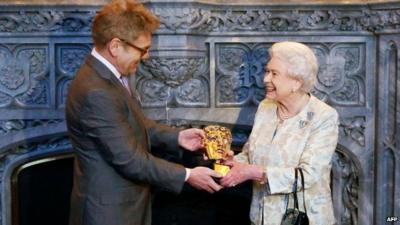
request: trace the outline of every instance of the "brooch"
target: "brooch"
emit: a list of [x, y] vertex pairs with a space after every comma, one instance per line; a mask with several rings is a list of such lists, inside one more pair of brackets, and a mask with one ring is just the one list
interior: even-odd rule
[[301, 129], [305, 127], [305, 125], [306, 127], [309, 122], [304, 120], [300, 120], [299, 123], [299, 128]]
[[301, 129], [308, 125], [309, 124], [309, 120], [310, 122], [313, 118], [315, 113], [313, 112], [307, 112], [307, 120], [300, 120], [299, 123], [299, 128]]
[[309, 121], [313, 119], [314, 115], [314, 112], [307, 112], [307, 120], [309, 120]]

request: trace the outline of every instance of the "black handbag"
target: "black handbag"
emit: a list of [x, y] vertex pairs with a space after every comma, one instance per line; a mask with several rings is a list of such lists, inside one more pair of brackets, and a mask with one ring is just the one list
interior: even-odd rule
[[[289, 202], [289, 198], [290, 194], [285, 195], [287, 199], [286, 210], [281, 221], [281, 225], [309, 225], [309, 221], [305, 205], [304, 190], [304, 177], [301, 168], [296, 168], [295, 171], [295, 178], [292, 191], [294, 202], [294, 207], [292, 208], [288, 208]], [[303, 212], [299, 210], [297, 194], [297, 187], [298, 171], [300, 174], [301, 178], [301, 182], [303, 190], [303, 200], [304, 212]]]

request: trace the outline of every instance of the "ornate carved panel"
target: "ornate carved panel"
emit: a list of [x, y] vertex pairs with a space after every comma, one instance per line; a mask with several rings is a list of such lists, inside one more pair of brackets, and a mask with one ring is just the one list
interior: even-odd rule
[[38, 9], [36, 10], [5, 11], [3, 11], [0, 16], [0, 32], [5, 33], [20, 33], [43, 32], [51, 32], [63, 34], [67, 32], [83, 32], [87, 33], [91, 31], [92, 20], [96, 10], [85, 11], [71, 10], [60, 10]]
[[86, 56], [90, 53], [91, 45], [82, 45], [60, 44], [56, 46], [56, 86], [57, 94], [56, 98], [58, 107], [63, 107], [67, 96], [69, 86], [71, 81], [80, 67], [80, 66], [84, 61]]
[[64, 121], [65, 120], [57, 119], [53, 119], [55, 120], [49, 119], [42, 120], [38, 119], [26, 120], [18, 119], [14, 119], [16, 120], [0, 120], [0, 136], [30, 128], [34, 127], [45, 126], [50, 125], [48, 124], [60, 123]]
[[192, 33], [217, 32], [248, 32], [252, 31], [263, 32], [306, 31], [379, 31], [389, 29], [398, 28], [400, 22], [399, 18], [400, 14], [399, 10], [384, 9], [380, 10], [371, 10], [365, 6], [358, 9], [321, 9], [321, 7], [308, 7], [308, 9], [290, 9], [291, 6], [274, 9], [268, 9], [258, 8], [253, 6], [246, 9], [233, 7], [227, 8], [209, 7], [211, 8], [165, 7], [156, 8], [152, 11], [161, 18], [161, 30], [165, 32], [180, 32], [189, 31]]
[[50, 87], [49, 74], [48, 49], [46, 45], [30, 45], [26, 44], [22, 45], [7, 44], [9, 45], [0, 45], [0, 107], [9, 107], [26, 108], [39, 107], [41, 108], [50, 106]]
[[[264, 73], [264, 68], [269, 57], [267, 51], [272, 43], [250, 44], [238, 43], [232, 44], [216, 44], [216, 100], [217, 106], [256, 106], [265, 96], [263, 81]], [[324, 101], [329, 101], [332, 105], [361, 106], [365, 105], [366, 97], [365, 88], [366, 82], [365, 47], [365, 43], [307, 43], [312, 47], [316, 54], [320, 65], [316, 87], [312, 93]]]
[[318, 82], [313, 93], [322, 99], [336, 105], [358, 106], [363, 106], [365, 103], [365, 55], [365, 44], [360, 43], [344, 44], [338, 43], [334, 44], [330, 43], [325, 43], [323, 44], [314, 46], [314, 50], [318, 58], [319, 64]]
[[217, 44], [215, 49], [216, 53], [216, 100], [217, 106], [256, 106], [264, 98], [265, 94], [263, 82], [264, 72], [264, 68], [268, 58], [267, 47], [263, 44]]
[[176, 57], [173, 58], [169, 57], [155, 57], [148, 60], [144, 61], [139, 69], [137, 77], [137, 89], [139, 93], [142, 105], [145, 107], [171, 107], [184, 106], [191, 107], [195, 106], [200, 107], [208, 106], [209, 92], [209, 82], [206, 74], [207, 70], [207, 63], [205, 57], [186, 57], [188, 58]]

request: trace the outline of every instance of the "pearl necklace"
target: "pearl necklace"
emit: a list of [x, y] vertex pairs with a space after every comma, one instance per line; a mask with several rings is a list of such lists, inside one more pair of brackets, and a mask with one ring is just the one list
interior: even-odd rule
[[[278, 107], [277, 110], [277, 116], [280, 123], [284, 122], [283, 121], [288, 119], [298, 114], [302, 109], [304, 105], [304, 103], [307, 103], [307, 101], [302, 100], [304, 99], [308, 99], [303, 97], [302, 97], [301, 101], [302, 101], [301, 105], [302, 105], [298, 111], [292, 115], [288, 114], [289, 115], [283, 115], [281, 111], [280, 111]], [[307, 95], [303, 95], [306, 96], [307, 98]]]
[[282, 122], [285, 120], [289, 119], [291, 116], [289, 115], [282, 115], [281, 111], [278, 109], [277, 112], [279, 120]]

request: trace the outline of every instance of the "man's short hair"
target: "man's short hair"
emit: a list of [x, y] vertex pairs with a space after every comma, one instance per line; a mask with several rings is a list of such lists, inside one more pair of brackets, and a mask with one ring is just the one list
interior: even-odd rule
[[129, 41], [133, 41], [140, 35], [147, 32], [152, 33], [159, 27], [160, 23], [159, 18], [157, 17], [140, 3], [134, 0], [113, 0], [102, 8], [100, 12], [98, 12], [93, 21], [92, 34], [93, 43], [97, 47], [101, 49], [105, 47], [108, 42], [114, 38], [120, 38]]

